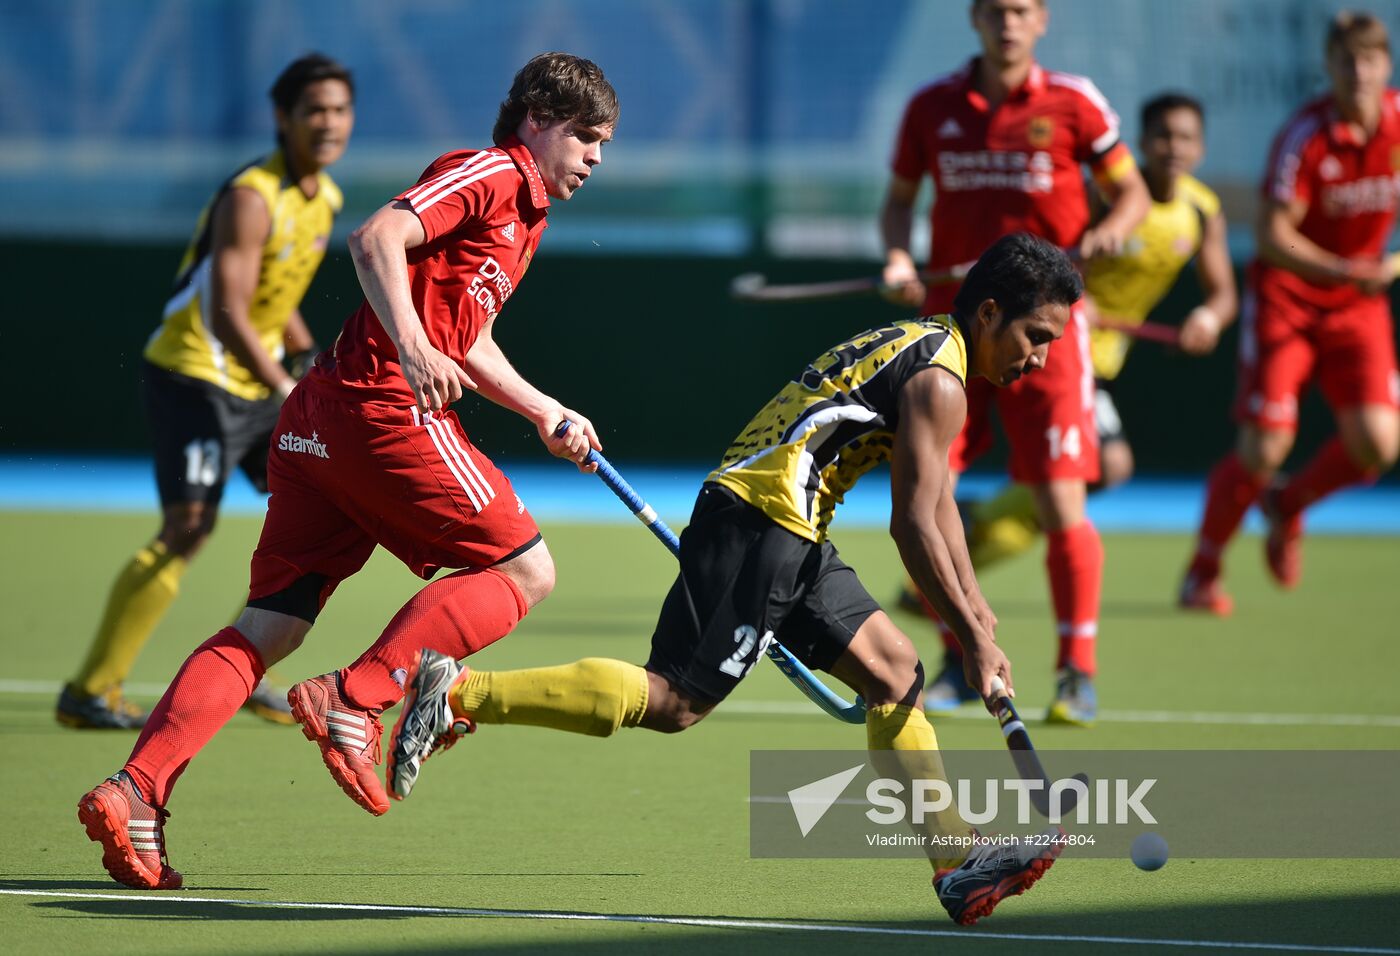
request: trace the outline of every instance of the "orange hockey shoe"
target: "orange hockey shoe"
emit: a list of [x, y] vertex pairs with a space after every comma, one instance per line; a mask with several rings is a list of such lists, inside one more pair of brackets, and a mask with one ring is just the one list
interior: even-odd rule
[[1265, 540], [1266, 563], [1271, 575], [1279, 586], [1285, 589], [1293, 589], [1300, 583], [1302, 574], [1301, 542], [1303, 534], [1303, 522], [1301, 512], [1286, 516], [1279, 510], [1277, 502], [1279, 487], [1275, 486], [1265, 491], [1259, 501], [1260, 509], [1267, 523], [1267, 534]]
[[1218, 578], [1202, 578], [1193, 573], [1188, 573], [1182, 583], [1178, 598], [1178, 606], [1183, 609], [1201, 611], [1223, 618], [1230, 616], [1233, 610], [1233, 599], [1222, 590]]
[[382, 728], [377, 713], [362, 709], [344, 700], [341, 694], [339, 674], [334, 672], [300, 682], [292, 687], [287, 696], [294, 717], [301, 725], [304, 736], [319, 746], [326, 767], [345, 793], [370, 813], [380, 816], [389, 809], [389, 799], [375, 772], [381, 758], [380, 743]]
[[78, 805], [78, 819], [85, 826], [89, 839], [103, 845], [103, 866], [115, 881], [136, 889], [179, 889], [183, 884], [182, 875], [169, 866], [165, 851], [163, 824], [169, 813], [163, 809], [146, 802], [129, 776], [123, 771], [112, 776], [84, 795]]

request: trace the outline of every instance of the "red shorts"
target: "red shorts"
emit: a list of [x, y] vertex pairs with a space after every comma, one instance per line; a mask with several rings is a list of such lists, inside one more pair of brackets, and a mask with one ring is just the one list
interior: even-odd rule
[[992, 444], [991, 407], [995, 403], [1010, 447], [1009, 473], [1014, 481], [1035, 484], [1064, 479], [1098, 480], [1100, 472], [1098, 440], [1094, 414], [1094, 390], [1087, 323], [1080, 306], [1074, 306], [1063, 337], [1050, 345], [1045, 367], [1022, 377], [1009, 387], [999, 389], [983, 378], [972, 379], [967, 386], [968, 413], [966, 425], [949, 450], [949, 468], [960, 474]]
[[504, 474], [469, 442], [453, 412], [420, 417], [417, 409], [334, 400], [308, 382], [297, 387], [283, 406], [271, 443], [268, 468], [269, 504], [260, 540], [252, 559], [250, 600], [277, 593], [307, 574], [322, 574], [328, 579], [319, 596], [322, 605], [341, 581], [359, 571], [378, 543], [425, 580], [442, 568], [488, 567], [523, 552], [541, 538], [538, 528]]
[[1336, 309], [1323, 309], [1307, 303], [1270, 283], [1252, 283], [1242, 307], [1239, 354], [1239, 384], [1234, 411], [1237, 420], [1270, 429], [1296, 430], [1299, 400], [1308, 384], [1315, 380], [1325, 400], [1336, 411], [1370, 404], [1400, 407], [1400, 387], [1392, 318], [1387, 296], [1366, 297]]

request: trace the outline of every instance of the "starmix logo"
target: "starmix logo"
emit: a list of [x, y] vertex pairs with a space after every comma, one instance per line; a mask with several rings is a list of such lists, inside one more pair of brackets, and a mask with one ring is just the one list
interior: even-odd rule
[[315, 431], [310, 438], [299, 437], [289, 432], [280, 435], [278, 447], [283, 451], [307, 454], [326, 459], [330, 458], [325, 444], [319, 440], [319, 435]]

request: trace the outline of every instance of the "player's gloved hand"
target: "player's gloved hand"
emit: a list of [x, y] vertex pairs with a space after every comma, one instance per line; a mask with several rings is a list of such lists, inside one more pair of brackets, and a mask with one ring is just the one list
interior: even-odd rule
[[1006, 688], [1006, 694], [1014, 699], [1014, 689], [1011, 678], [1011, 668], [1009, 660], [997, 645], [985, 636], [971, 641], [971, 646], [965, 647], [963, 655], [964, 675], [969, 685], [980, 693], [989, 712], [994, 712], [991, 702], [993, 698], [992, 677], [1000, 677]]
[[476, 384], [461, 366], [431, 346], [425, 336], [400, 352], [401, 367], [405, 378], [413, 392], [417, 406], [421, 412], [440, 412], [462, 397], [465, 389], [476, 389]]
[[884, 267], [879, 288], [880, 294], [888, 301], [894, 304], [916, 308], [921, 305], [926, 295], [926, 289], [919, 277], [918, 271], [912, 261], [904, 259], [895, 259]]
[[[536, 427], [542, 441], [553, 455], [574, 461], [582, 473], [595, 473], [598, 468], [596, 462], [586, 461], [589, 452], [594, 449], [601, 451], [602, 447], [600, 439], [590, 421], [575, 411], [562, 406], [558, 407], [536, 420]], [[567, 428], [563, 427], [565, 422], [569, 423]]]
[[310, 348], [294, 353], [288, 357], [288, 366], [291, 377], [299, 382], [310, 370], [319, 352], [319, 346], [313, 344]]
[[1213, 351], [1218, 343], [1221, 330], [1221, 322], [1219, 316], [1211, 309], [1205, 306], [1199, 306], [1189, 313], [1180, 328], [1178, 344], [1182, 351], [1194, 356], [1203, 356]]

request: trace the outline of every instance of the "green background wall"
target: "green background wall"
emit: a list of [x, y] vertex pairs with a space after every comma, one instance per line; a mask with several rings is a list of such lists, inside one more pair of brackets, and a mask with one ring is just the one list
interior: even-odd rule
[[[737, 273], [758, 269], [775, 281], [812, 281], [859, 274], [861, 266], [847, 262], [549, 256], [547, 244], [503, 314], [497, 337], [522, 372], [543, 389], [593, 419], [612, 458], [709, 463], [778, 386], [824, 348], [861, 329], [904, 314], [873, 297], [802, 305], [741, 305], [728, 300], [727, 283]], [[0, 427], [0, 452], [139, 452], [147, 444], [136, 384], [143, 343], [156, 323], [181, 251], [174, 246], [62, 244], [0, 241], [7, 283], [7, 319], [0, 328], [12, 389]], [[1203, 471], [1229, 445], [1233, 431], [1227, 412], [1233, 391], [1235, 337], [1232, 330], [1216, 355], [1197, 361], [1149, 344], [1136, 348], [1119, 388], [1119, 402], [1143, 472]], [[319, 342], [328, 343], [361, 296], [347, 254], [329, 256], [302, 307]], [[539, 451], [532, 431], [520, 418], [469, 397], [457, 409], [474, 440], [490, 455], [533, 458]], [[1315, 395], [1305, 405], [1300, 451], [1312, 447], [1328, 428], [1327, 412]], [[1188, 274], [1159, 311], [1159, 319], [1176, 322], [1195, 299], [1194, 278]]]

